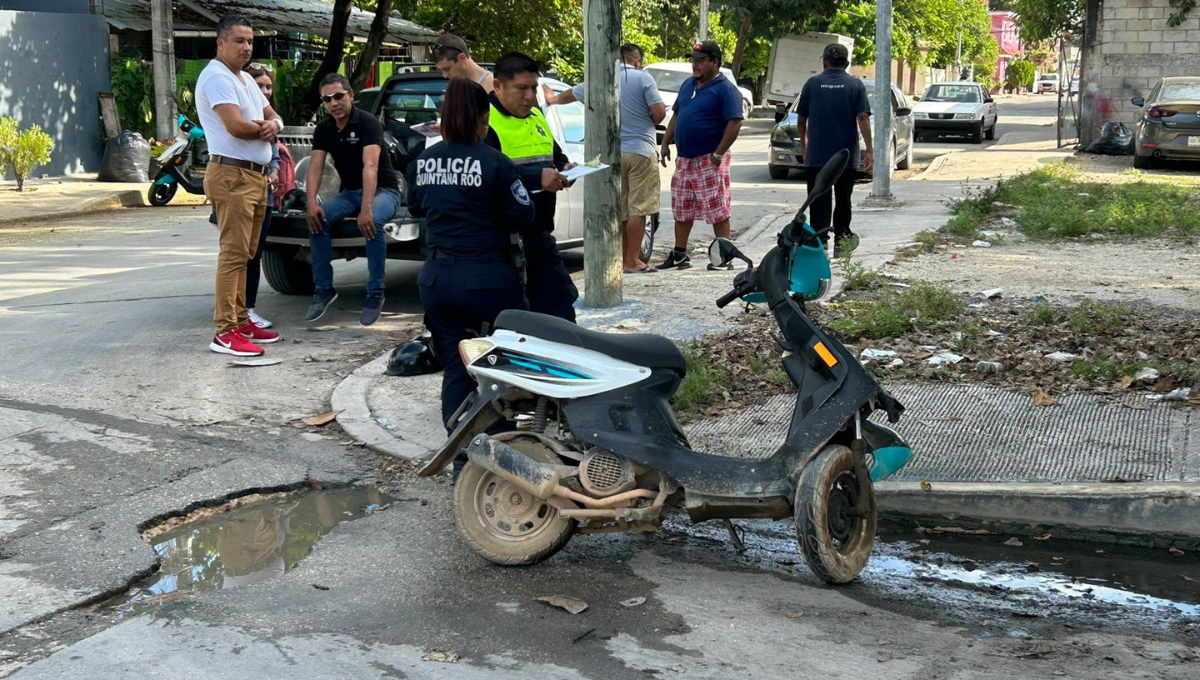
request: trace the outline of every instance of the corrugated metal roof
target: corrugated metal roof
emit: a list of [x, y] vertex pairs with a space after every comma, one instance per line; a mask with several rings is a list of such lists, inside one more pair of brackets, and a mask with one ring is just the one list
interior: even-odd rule
[[[216, 22], [186, 5], [191, 5], [215, 16], [236, 12], [246, 15], [257, 30], [271, 30], [289, 33], [304, 33], [328, 38], [332, 21], [333, 4], [316, 0], [191, 0], [187, 3], [174, 2], [174, 29], [179, 30], [213, 30]], [[151, 9], [149, 0], [106, 0], [96, 8], [102, 9], [109, 24], [121, 29], [140, 31], [151, 31]], [[388, 28], [388, 42], [401, 43], [431, 44], [437, 39], [438, 33], [401, 18], [393, 11]], [[352, 7], [347, 29], [348, 36], [365, 38], [369, 35], [373, 14]]]

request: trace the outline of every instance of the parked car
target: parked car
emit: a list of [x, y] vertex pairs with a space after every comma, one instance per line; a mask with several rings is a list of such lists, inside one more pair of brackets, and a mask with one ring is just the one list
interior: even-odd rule
[[981, 143], [985, 137], [994, 140], [999, 111], [991, 95], [982, 84], [970, 82], [946, 82], [932, 85], [913, 108], [913, 113], [917, 139], [927, 134], [939, 135], [944, 134], [966, 135], [972, 143]]
[[[796, 108], [799, 102], [798, 96], [788, 108], [784, 119], [777, 123], [772, 132], [768, 150], [768, 170], [772, 179], [786, 179], [792, 169], [804, 169], [804, 161], [799, 149]], [[893, 84], [891, 90], [891, 106], [893, 121], [892, 153], [895, 168], [903, 170], [911, 167], [914, 147], [914, 123], [910, 106], [903, 92]], [[858, 172], [860, 179], [872, 177], [872, 173], [864, 170], [862, 166], [865, 160], [865, 144], [860, 135], [859, 142], [860, 151]], [[875, 80], [863, 79], [869, 95], [874, 100]]]
[[[657, 62], [647, 66], [643, 69], [654, 78], [667, 110], [666, 118], [657, 126], [659, 143], [673, 115], [672, 108], [682, 85], [688, 78], [692, 77], [692, 67], [690, 62]], [[748, 118], [753, 107], [753, 94], [749, 89], [738, 86], [737, 88], [742, 96], [743, 102], [743, 117]], [[719, 72], [728, 80], [736, 85], [736, 81], [730, 69], [722, 67]]]
[[1134, 140], [1134, 166], [1138, 168], [1150, 168], [1160, 159], [1187, 160], [1200, 160], [1200, 77], [1168, 77], [1160, 80], [1147, 97], [1136, 97], [1131, 101], [1135, 106], [1142, 107], [1142, 116], [1136, 126]]
[[[440, 107], [448, 82], [439, 71], [410, 69], [389, 78], [382, 87], [365, 90], [356, 95], [355, 103], [383, 120], [386, 141], [394, 166], [402, 175], [409, 162], [441, 137], [426, 137], [412, 127], [438, 120]], [[311, 266], [308, 260], [308, 228], [304, 213], [297, 209], [276, 214], [271, 222], [263, 259], [263, 270], [270, 287], [283, 294], [307, 295], [313, 292]], [[538, 87], [539, 105], [550, 124], [554, 138], [572, 162], [584, 163], [584, 106], [578, 102], [550, 107], [545, 106], [543, 89]], [[583, 247], [584, 223], [583, 200], [585, 179], [558, 195], [554, 234], [560, 249]], [[402, 208], [385, 231], [388, 259], [423, 260], [424, 225]], [[312, 143], [312, 127], [286, 127], [279, 137], [296, 158], [298, 186], [303, 189]], [[365, 256], [365, 244], [352, 217], [333, 225], [332, 245], [336, 257], [347, 259]], [[320, 193], [325, 199], [337, 192], [337, 174], [328, 156]], [[643, 260], [649, 258], [659, 221], [655, 214], [649, 222], [642, 248]], [[557, 93], [569, 88], [567, 84], [555, 79], [542, 77], [538, 81]], [[419, 236], [415, 241], [408, 238], [415, 230]]]
[[1059, 78], [1057, 74], [1049, 73], [1041, 75], [1036, 84], [1036, 91], [1040, 94], [1048, 92], [1056, 92], [1059, 87]]

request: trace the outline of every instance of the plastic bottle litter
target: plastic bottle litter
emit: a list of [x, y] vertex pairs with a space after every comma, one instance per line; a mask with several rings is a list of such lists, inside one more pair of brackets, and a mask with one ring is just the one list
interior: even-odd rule
[[976, 365], [976, 370], [981, 373], [988, 374], [996, 374], [1004, 372], [1004, 366], [1001, 362], [987, 361], [979, 361]]
[[981, 240], [975, 240], [972, 244], [973, 247], [982, 248], [990, 248], [992, 244], [990, 242]]
[[1063, 363], [1076, 361], [1081, 358], [1077, 355], [1059, 351], [1058, 351], [1045, 355], [1045, 358], [1058, 362], [1063, 362]]
[[890, 359], [897, 356], [897, 352], [889, 350], [883, 350], [871, 348], [865, 348], [860, 354], [860, 360], [865, 361], [872, 361], [881, 362], [886, 359]]

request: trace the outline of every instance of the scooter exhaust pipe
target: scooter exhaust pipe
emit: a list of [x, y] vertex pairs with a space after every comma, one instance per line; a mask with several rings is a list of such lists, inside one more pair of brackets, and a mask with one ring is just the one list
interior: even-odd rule
[[543, 501], [548, 500], [553, 496], [563, 477], [574, 473], [574, 468], [567, 466], [539, 463], [505, 444], [485, 434], [480, 434], [473, 439], [466, 452], [469, 459], [496, 475], [519, 486]]

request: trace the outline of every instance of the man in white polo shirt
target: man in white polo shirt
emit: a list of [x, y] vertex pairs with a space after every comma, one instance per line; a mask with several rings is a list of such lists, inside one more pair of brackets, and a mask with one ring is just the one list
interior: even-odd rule
[[214, 323], [217, 331], [210, 345], [211, 351], [239, 356], [257, 356], [264, 353], [260, 345], [279, 341], [279, 334], [260, 328], [249, 321], [245, 297], [246, 264], [253, 258], [267, 208], [266, 201], [272, 145], [283, 124], [251, 77], [242, 71], [252, 57], [253, 33], [250, 22], [242, 14], [224, 16], [217, 24], [217, 58], [210, 62], [199, 77], [196, 88], [197, 110], [210, 152], [210, 161], [204, 183], [206, 194], [211, 201], [217, 216], [220, 240], [216, 277]]

